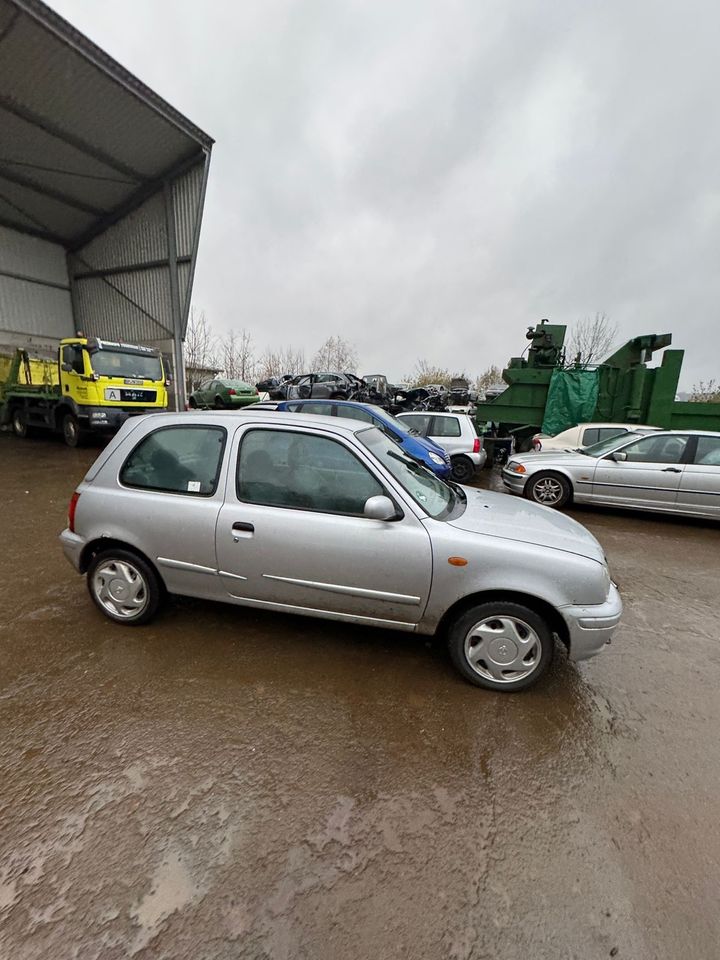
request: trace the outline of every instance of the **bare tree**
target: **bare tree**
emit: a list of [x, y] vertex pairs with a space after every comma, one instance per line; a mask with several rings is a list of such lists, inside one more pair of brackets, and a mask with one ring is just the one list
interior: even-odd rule
[[579, 358], [580, 363], [584, 365], [597, 364], [606, 359], [610, 354], [618, 332], [617, 324], [611, 322], [605, 313], [597, 312], [593, 318], [589, 316], [577, 321], [571, 329], [568, 350], [569, 359]]
[[450, 383], [454, 376], [462, 376], [462, 374], [453, 374], [450, 370], [431, 365], [426, 359], [419, 359], [416, 363], [414, 370], [406, 376], [405, 381], [412, 385], [417, 387], [426, 386], [432, 384], [437, 384], [449, 387]]
[[331, 336], [321, 346], [313, 358], [311, 365], [311, 372], [324, 371], [356, 372], [358, 365], [358, 356], [354, 347], [348, 342], [338, 336]]
[[271, 377], [279, 377], [286, 374], [293, 375], [305, 372], [306, 365], [304, 350], [288, 346], [280, 350], [274, 350], [267, 348], [259, 359], [257, 367], [257, 375], [259, 380]]
[[207, 375], [207, 371], [218, 369], [217, 358], [217, 341], [204, 311], [198, 311], [192, 306], [187, 326], [183, 348], [188, 389], [191, 393]]
[[690, 398], [690, 402], [709, 402], [720, 403], [720, 384], [713, 379], [706, 383], [702, 381], [693, 386]]
[[502, 377], [502, 371], [496, 365], [492, 365], [476, 378], [475, 385], [478, 394], [485, 394], [487, 390], [499, 384], [503, 384]]
[[238, 332], [232, 330], [219, 341], [219, 363], [227, 379], [236, 379], [253, 383], [256, 375], [256, 363], [252, 338], [249, 332], [244, 328]]

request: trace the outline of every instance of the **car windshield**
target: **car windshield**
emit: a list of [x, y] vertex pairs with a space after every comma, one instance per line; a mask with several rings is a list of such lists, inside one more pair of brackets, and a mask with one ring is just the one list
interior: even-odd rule
[[91, 353], [91, 363], [94, 372], [101, 376], [117, 377], [158, 381], [163, 379], [162, 365], [158, 356], [139, 354], [102, 349]]
[[372, 408], [383, 421], [385, 423], [393, 427], [403, 434], [408, 434], [412, 436], [418, 436], [421, 434], [417, 430], [408, 423], [402, 421], [378, 406], [373, 404], [367, 405]]
[[418, 505], [433, 518], [443, 520], [463, 510], [466, 500], [461, 488], [449, 485], [437, 477], [426, 467], [409, 456], [377, 428], [372, 428], [358, 432], [357, 437], [394, 477]]
[[646, 435], [645, 433], [632, 431], [634, 432], [625, 433], [611, 437], [588, 446], [576, 449], [579, 453], [596, 458], [600, 457], [614, 450], [623, 445], [632, 439], [636, 439]]

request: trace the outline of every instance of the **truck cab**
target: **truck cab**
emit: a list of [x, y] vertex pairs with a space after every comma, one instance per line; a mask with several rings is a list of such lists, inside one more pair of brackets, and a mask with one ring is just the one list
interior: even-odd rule
[[30, 357], [28, 351], [19, 350], [0, 394], [0, 422], [9, 422], [17, 436], [23, 437], [36, 428], [60, 431], [69, 446], [76, 446], [83, 435], [115, 432], [129, 416], [168, 409], [167, 380], [160, 352], [154, 348], [122, 342], [77, 336], [60, 340], [56, 362], [50, 363]]

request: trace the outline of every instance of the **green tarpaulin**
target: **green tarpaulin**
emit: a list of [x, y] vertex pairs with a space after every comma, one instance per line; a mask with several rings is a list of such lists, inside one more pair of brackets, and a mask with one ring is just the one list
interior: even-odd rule
[[597, 407], [599, 383], [599, 374], [597, 370], [555, 370], [552, 374], [545, 409], [545, 416], [542, 426], [542, 432], [551, 436], [577, 424], [592, 421]]

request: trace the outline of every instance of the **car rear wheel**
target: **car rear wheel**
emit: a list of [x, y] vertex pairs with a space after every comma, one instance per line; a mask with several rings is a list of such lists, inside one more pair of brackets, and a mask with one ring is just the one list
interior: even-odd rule
[[452, 475], [453, 480], [461, 484], [469, 482], [473, 479], [475, 471], [474, 465], [468, 457], [461, 455], [451, 457]]
[[118, 548], [101, 552], [94, 557], [87, 572], [87, 584], [92, 599], [103, 614], [113, 621], [129, 625], [140, 625], [148, 622], [155, 615], [162, 599], [162, 588], [157, 575], [145, 560], [131, 551]]
[[555, 508], [562, 508], [570, 499], [572, 491], [569, 483], [566, 478], [559, 474], [544, 472], [530, 477], [525, 485], [524, 494], [527, 498], [539, 504]]
[[216, 409], [220, 410], [225, 408], [225, 404], [220, 396], [216, 396], [214, 403], [214, 405]]
[[197, 409], [197, 403], [194, 397], [191, 396], [189, 399], [188, 404], [191, 410], [192, 409]]
[[554, 642], [552, 632], [541, 616], [529, 607], [512, 602], [489, 601], [472, 607], [461, 614], [451, 626], [448, 635], [449, 652], [453, 664], [468, 681], [483, 688], [506, 692], [523, 690], [535, 684], [548, 669], [554, 654]]

